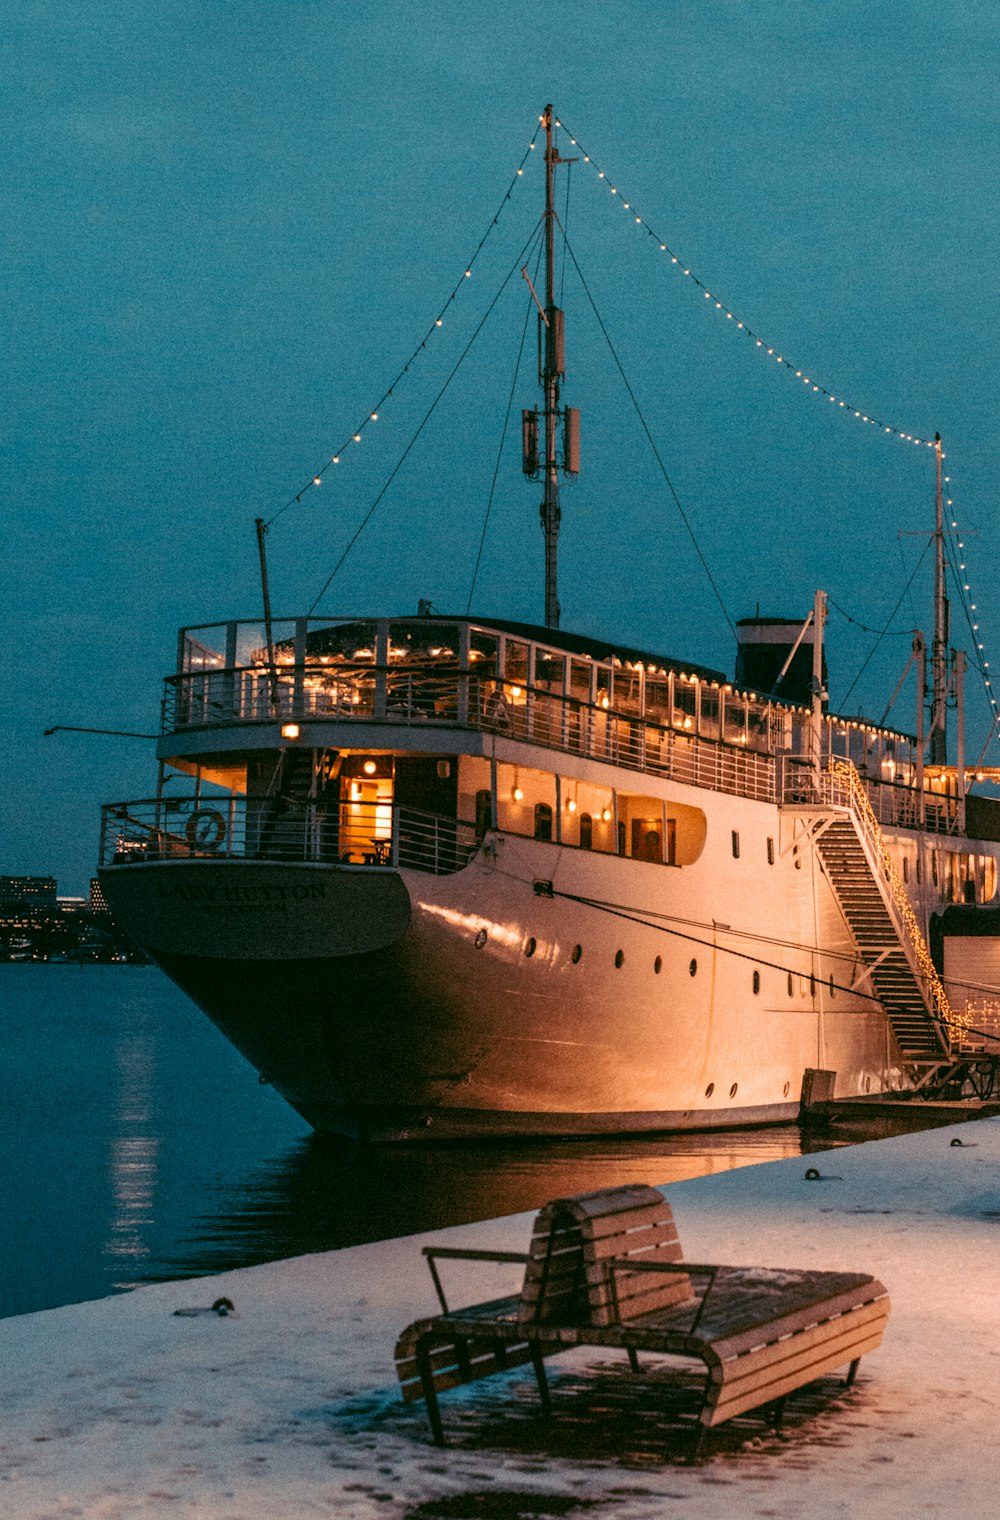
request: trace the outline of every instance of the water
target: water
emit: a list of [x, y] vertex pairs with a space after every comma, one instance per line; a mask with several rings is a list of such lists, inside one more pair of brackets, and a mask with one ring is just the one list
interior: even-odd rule
[[629, 1181], [659, 1183], [801, 1153], [798, 1127], [638, 1140], [362, 1150], [314, 1134], [256, 1075], [190, 1002], [153, 967], [29, 965], [0, 966], [0, 1169], [5, 1248], [0, 1259], [0, 1317], [93, 1298], [157, 1279], [183, 1277], [535, 1208], [551, 1197]]

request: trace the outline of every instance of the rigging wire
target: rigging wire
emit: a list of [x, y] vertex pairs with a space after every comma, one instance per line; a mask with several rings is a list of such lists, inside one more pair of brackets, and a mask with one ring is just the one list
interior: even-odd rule
[[[667, 255], [675, 266], [701, 290], [710, 307], [733, 323], [734, 328], [754, 340], [758, 350], [803, 383], [809, 392], [825, 399], [849, 416], [875, 427], [881, 432], [912, 444], [931, 448], [935, 446], [932, 436], [917, 437], [901, 428], [870, 415], [810, 376], [784, 355], [784, 350], [760, 335], [706, 284], [671, 248], [636, 209], [634, 204], [620, 193], [617, 184], [609, 184], [610, 194], [625, 211], [629, 212], [632, 223], [643, 230], [657, 245], [660, 253]], [[592, 165], [598, 181], [607, 181], [608, 177], [584, 149], [575, 136], [570, 135], [570, 144], [580, 148], [584, 162]], [[554, 124], [569, 132], [560, 118]]]
[[[883, 1008], [882, 1000], [870, 993], [865, 993], [854, 987], [816, 976], [815, 972], [804, 972], [800, 969], [786, 966], [719, 943], [717, 939], [707, 940], [660, 923], [651, 922], [638, 911], [599, 899], [557, 890], [553, 887], [551, 896], [585, 906], [637, 925], [655, 930], [712, 951], [750, 962], [756, 966], [775, 970], [791, 976], [809, 976], [817, 982], [821, 980], [833, 990], [842, 991]], [[950, 1019], [936, 1019], [938, 1023], [978, 1036], [986, 1033]], [[824, 952], [803, 945], [802, 951], [811, 955]], [[728, 933], [733, 932], [727, 929], [716, 932]], [[508, 873], [504, 873], [514, 880], [519, 880]]]
[[522, 247], [450, 372], [441, 386], [396, 463], [309, 609], [307, 616], [312, 615], [373, 515], [437, 407], [489, 318], [513, 275], [521, 266], [536, 237], [543, 220], [539, 218], [532, 230], [530, 237]]
[[885, 626], [872, 646], [844, 696], [838, 703], [838, 707], [843, 711], [848, 700], [888, 631], [921, 566], [930, 546], [929, 538]]
[[[378, 419], [381, 409], [422, 352], [427, 348], [428, 341], [443, 324], [444, 316], [466, 281], [471, 278], [474, 265], [511, 196], [518, 179], [523, 176], [524, 166], [536, 146], [540, 128], [537, 128], [495, 213], [479, 241], [472, 256], [465, 265], [462, 277], [453, 288], [428, 331], [378, 400], [351, 434], [349, 440], [358, 443], [367, 427]], [[294, 504], [299, 502], [308, 491], [322, 482], [322, 472], [331, 464], [338, 464], [349, 442], [346, 438], [341, 446], [325, 457], [322, 465], [299, 490], [288, 499], [265, 523], [266, 530]]]
[[694, 531], [693, 527], [681, 503], [623, 367], [564, 229], [563, 233], [564, 243], [622, 380], [660, 471], [694, 547], [695, 551], [732, 634], [736, 639], [736, 630]]
[[[469, 616], [478, 576], [505, 443], [515, 396], [527, 333], [534, 302], [529, 295], [522, 333], [513, 375], [506, 412], [500, 438], [476, 560], [464, 615]], [[535, 275], [536, 279], [542, 251], [542, 244], [539, 227], [538, 251], [536, 258]]]

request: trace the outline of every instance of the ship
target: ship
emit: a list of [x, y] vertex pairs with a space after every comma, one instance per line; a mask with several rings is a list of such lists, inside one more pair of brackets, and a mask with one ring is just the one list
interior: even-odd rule
[[[947, 764], [947, 705], [961, 699], [963, 656], [947, 648], [940, 440], [937, 449], [935, 627], [929, 650], [915, 635], [916, 732], [831, 713], [826, 692], [824, 592], [800, 618], [757, 616], [740, 621], [734, 675], [681, 657], [562, 631], [556, 583], [561, 480], [579, 471], [579, 413], [562, 404], [564, 317], [555, 300], [554, 116], [546, 107], [545, 291], [537, 293], [541, 405], [522, 414], [523, 471], [544, 484], [545, 608], [542, 623], [438, 614], [424, 603], [416, 615], [271, 616], [262, 521], [258, 520], [264, 616], [182, 629], [175, 670], [166, 678], [155, 796], [103, 807], [99, 879], [116, 922], [206, 1014], [257, 1070], [317, 1131], [369, 1141], [589, 1136], [780, 1123], [796, 1118], [805, 1085], [820, 1077], [836, 1097], [932, 1091], [981, 1076], [1000, 1044], [1000, 1009], [984, 984], [964, 981], [962, 945], [990, 946], [1000, 847], [1000, 802], [972, 793], [960, 723], [956, 764]], [[976, 973], [1000, 982], [988, 953]]]

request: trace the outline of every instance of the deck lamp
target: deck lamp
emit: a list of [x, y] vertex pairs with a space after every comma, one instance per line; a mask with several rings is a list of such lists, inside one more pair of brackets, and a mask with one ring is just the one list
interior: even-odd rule
[[290, 740], [297, 740], [300, 736], [300, 726], [296, 723], [287, 723], [282, 725], [281, 730], [281, 735], [283, 739]]

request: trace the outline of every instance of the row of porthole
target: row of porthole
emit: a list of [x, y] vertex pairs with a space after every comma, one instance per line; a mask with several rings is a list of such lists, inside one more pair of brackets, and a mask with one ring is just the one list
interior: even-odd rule
[[[525, 957], [530, 958], [536, 953], [537, 941], [533, 936], [526, 940], [524, 948]], [[754, 995], [759, 995], [761, 988], [761, 978], [759, 970], [755, 969], [752, 976], [752, 989]], [[574, 965], [579, 963], [583, 954], [582, 946], [578, 943], [573, 948], [570, 959]], [[614, 958], [615, 969], [621, 969], [626, 961], [623, 949], [618, 949]], [[486, 929], [480, 929], [475, 940], [476, 948], [483, 948], [487, 939]], [[655, 975], [662, 973], [663, 957], [657, 954], [652, 964]], [[692, 978], [697, 975], [698, 965], [696, 958], [692, 958], [689, 963], [688, 971]], [[788, 997], [794, 996], [793, 973], [788, 972]], [[831, 973], [828, 986], [831, 997], [835, 996], [835, 984]], [[816, 978], [810, 975], [810, 993], [815, 996], [816, 986]]]
[[[715, 1084], [710, 1082], [705, 1090], [705, 1098], [711, 1098], [715, 1090]], [[735, 1082], [731, 1085], [728, 1096], [732, 1099], [737, 1095], [739, 1083]], [[788, 1097], [790, 1090], [790, 1083], [786, 1081], [783, 1088], [783, 1096]]]
[[[530, 937], [525, 941], [524, 952], [526, 958], [532, 958], [537, 948], [537, 942], [535, 937]], [[570, 958], [574, 965], [579, 963], [582, 958], [583, 952], [582, 945], [577, 943], [572, 950]], [[625, 954], [622, 949], [618, 949], [614, 958], [615, 969], [621, 969], [625, 961]], [[663, 965], [663, 959], [661, 955], [657, 955], [653, 962], [654, 974], [660, 975]], [[484, 930], [480, 930], [476, 938], [476, 945], [481, 948], [486, 942], [486, 934]], [[697, 974], [697, 961], [692, 959], [689, 965], [689, 972], [692, 977]]]

